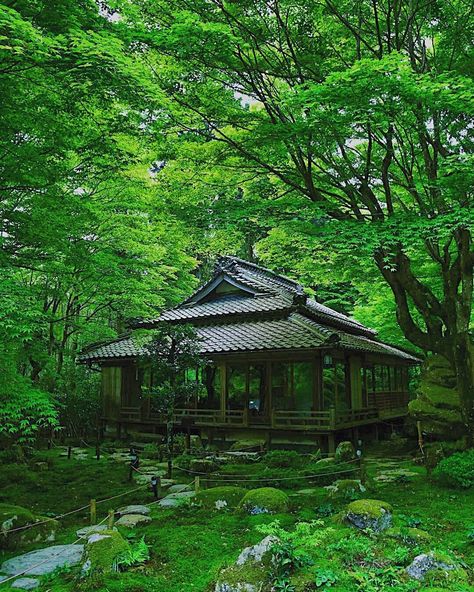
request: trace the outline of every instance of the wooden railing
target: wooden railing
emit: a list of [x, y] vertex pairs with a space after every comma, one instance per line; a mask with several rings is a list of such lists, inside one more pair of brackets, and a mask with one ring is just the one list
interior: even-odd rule
[[[273, 410], [268, 420], [261, 418], [257, 425], [281, 429], [300, 430], [314, 430], [327, 431], [377, 422], [378, 419], [402, 416], [406, 410], [408, 398], [407, 394], [400, 392], [398, 397], [390, 399], [390, 406], [387, 405], [387, 397], [383, 397], [384, 393], [377, 393], [377, 407], [373, 406], [365, 408], [340, 411], [333, 409], [325, 411], [295, 411]], [[201, 426], [247, 426], [256, 424], [249, 415], [248, 410], [233, 410], [186, 408], [179, 408], [174, 410], [173, 421], [176, 425], [186, 423]], [[149, 412], [147, 407], [121, 407], [121, 419], [125, 421], [163, 423], [167, 422], [165, 413]], [[370, 402], [375, 402], [373, 397]]]

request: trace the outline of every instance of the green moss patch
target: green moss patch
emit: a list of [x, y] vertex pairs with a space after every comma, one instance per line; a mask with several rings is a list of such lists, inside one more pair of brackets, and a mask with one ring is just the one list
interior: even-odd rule
[[99, 573], [106, 573], [115, 570], [116, 562], [122, 554], [126, 553], [130, 548], [128, 543], [119, 532], [108, 530], [93, 534], [88, 537], [84, 552], [83, 572], [89, 575]]
[[222, 486], [200, 491], [196, 498], [196, 502], [200, 503], [204, 508], [211, 509], [224, 509], [226, 508], [235, 509], [246, 494], [247, 490], [241, 487], [227, 486]]
[[392, 506], [388, 503], [383, 501], [370, 499], [360, 499], [362, 500], [357, 500], [350, 503], [347, 508], [348, 513], [366, 516], [370, 518], [377, 519], [382, 518], [387, 513], [393, 511]]
[[278, 489], [270, 487], [260, 488], [248, 491], [239, 504], [239, 508], [242, 509], [251, 514], [268, 513], [275, 513], [286, 512], [289, 508], [289, 499], [286, 493]]

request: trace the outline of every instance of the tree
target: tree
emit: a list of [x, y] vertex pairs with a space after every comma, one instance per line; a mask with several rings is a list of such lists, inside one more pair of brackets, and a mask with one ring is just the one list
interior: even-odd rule
[[[199, 396], [202, 386], [199, 381], [197, 369], [204, 363], [200, 355], [199, 342], [195, 329], [188, 325], [175, 325], [164, 323], [154, 331], [150, 342], [145, 345], [146, 353], [142, 360], [142, 365], [150, 369], [150, 385], [147, 393], [151, 398], [153, 407], [165, 415], [166, 421], [166, 440], [168, 475], [171, 479], [172, 472], [174, 433], [174, 413], [177, 404], [184, 405], [194, 396]], [[194, 370], [194, 378], [190, 375]]]
[[[239, 172], [245, 189], [244, 175], [265, 178], [273, 187], [271, 199], [287, 214], [286, 227], [300, 232], [301, 239], [320, 237], [326, 244], [356, 248], [369, 257], [393, 295], [399, 325], [408, 340], [425, 352], [442, 354], [455, 369], [466, 429], [474, 435], [474, 360], [470, 328], [472, 315], [474, 252], [473, 243], [473, 132], [472, 38], [474, 22], [471, 2], [363, 0], [355, 5], [344, 0], [305, 1], [269, 0], [236, 2], [176, 0], [165, 5], [154, 0], [140, 0], [147, 27], [139, 33], [155, 82], [170, 96], [166, 118], [158, 118], [163, 129], [179, 131], [194, 142], [194, 163], [202, 179], [207, 169], [225, 168]], [[169, 135], [164, 150], [171, 154]], [[173, 143], [177, 154], [182, 138]]]

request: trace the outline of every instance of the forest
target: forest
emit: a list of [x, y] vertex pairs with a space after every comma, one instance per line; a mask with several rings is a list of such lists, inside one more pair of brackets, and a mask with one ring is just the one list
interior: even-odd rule
[[474, 253], [474, 3], [470, 0], [67, 0], [0, 0], [0, 590], [76, 591], [255, 592], [474, 590], [474, 356], [473, 323]]

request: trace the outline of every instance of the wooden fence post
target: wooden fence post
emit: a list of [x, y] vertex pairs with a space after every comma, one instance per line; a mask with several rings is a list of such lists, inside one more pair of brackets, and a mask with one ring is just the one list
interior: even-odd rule
[[200, 477], [196, 475], [194, 483], [195, 487], [195, 492], [198, 493], [199, 493], [200, 487]]
[[114, 521], [115, 513], [113, 509], [110, 509], [108, 512], [107, 527], [108, 530], [112, 530], [114, 525]]
[[96, 501], [95, 499], [91, 499], [90, 502], [90, 521], [91, 525], [95, 525], [96, 523]]

